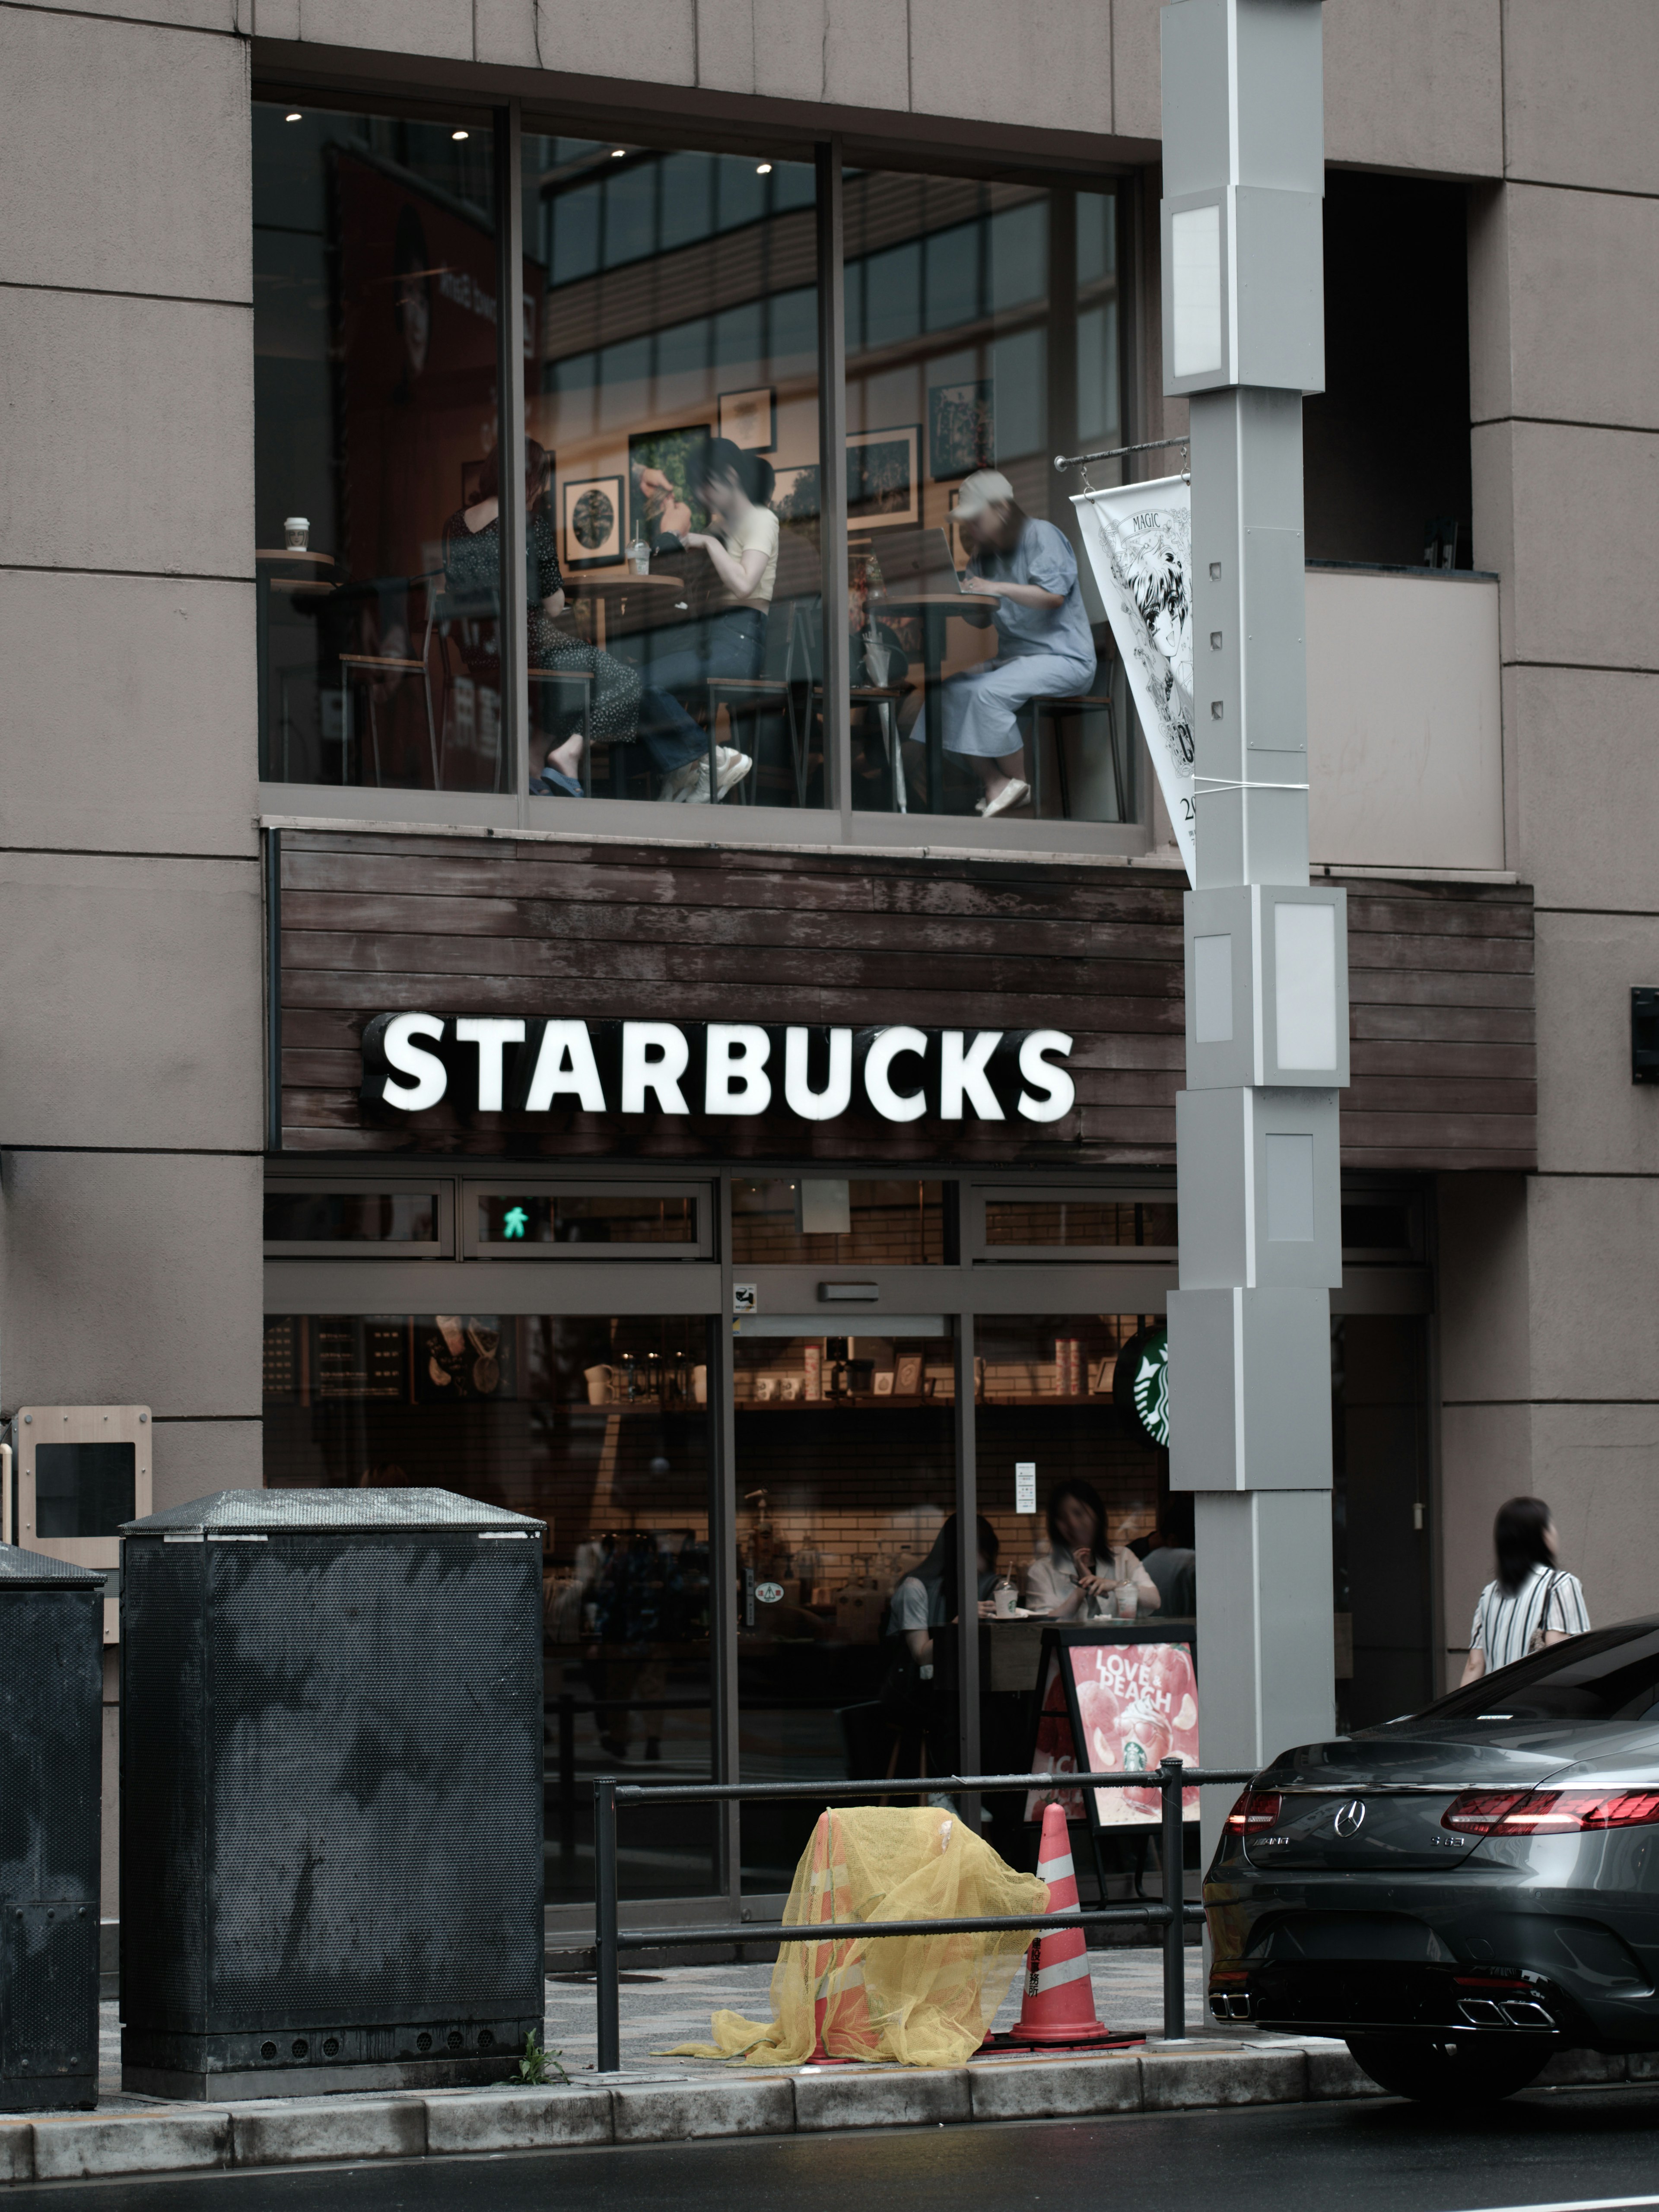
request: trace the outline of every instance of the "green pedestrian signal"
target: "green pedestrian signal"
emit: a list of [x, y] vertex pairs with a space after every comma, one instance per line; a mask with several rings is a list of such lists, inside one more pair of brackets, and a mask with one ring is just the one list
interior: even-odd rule
[[506, 1211], [503, 1218], [503, 1234], [507, 1240], [523, 1239], [526, 1236], [528, 1220], [527, 1212], [523, 1206], [515, 1205]]

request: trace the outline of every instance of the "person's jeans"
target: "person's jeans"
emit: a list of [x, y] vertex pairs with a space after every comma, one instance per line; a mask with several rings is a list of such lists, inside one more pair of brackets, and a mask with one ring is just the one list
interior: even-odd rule
[[708, 739], [676, 695], [714, 680], [752, 678], [759, 674], [764, 656], [767, 617], [764, 610], [741, 606], [710, 617], [703, 627], [702, 643], [689, 646], [678, 642], [652, 656], [646, 667], [647, 686], [639, 708], [638, 734], [659, 772], [667, 774], [708, 753]]

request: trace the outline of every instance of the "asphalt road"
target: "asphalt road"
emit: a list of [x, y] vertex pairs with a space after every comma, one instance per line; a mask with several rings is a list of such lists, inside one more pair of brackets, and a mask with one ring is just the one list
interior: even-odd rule
[[783, 2212], [846, 2212], [850, 2201], [922, 2212], [1098, 2211], [1103, 2194], [1121, 2191], [1165, 2212], [1496, 2212], [1496, 2208], [1585, 2208], [1622, 2200], [1659, 2209], [1659, 2090], [1536, 2092], [1462, 2115], [1442, 2115], [1399, 2102], [1254, 2108], [1073, 2122], [968, 2125], [315, 2169], [19, 2188], [3, 2192], [9, 2212], [612, 2212], [655, 2203], [689, 2212], [783, 2208]]

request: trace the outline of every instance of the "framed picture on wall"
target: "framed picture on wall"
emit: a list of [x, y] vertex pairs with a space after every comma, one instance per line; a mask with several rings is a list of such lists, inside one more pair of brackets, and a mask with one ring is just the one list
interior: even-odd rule
[[690, 471], [696, 451], [710, 439], [710, 425], [703, 422], [631, 434], [629, 440], [629, 522], [630, 537], [641, 536], [652, 543], [665, 526], [664, 512], [672, 504], [684, 504], [690, 509], [690, 527], [702, 532], [708, 527], [708, 514], [691, 496]]
[[934, 482], [957, 479], [978, 469], [995, 465], [995, 386], [994, 379], [980, 379], [931, 386], [928, 396], [928, 468]]
[[821, 512], [821, 488], [818, 465], [815, 463], [777, 468], [771, 505], [781, 521], [817, 524]]
[[776, 406], [775, 392], [768, 386], [720, 394], [718, 404], [719, 434], [742, 449], [766, 453], [774, 452], [776, 445]]
[[589, 477], [568, 479], [562, 485], [560, 561], [564, 569], [577, 571], [622, 560], [623, 537], [623, 480], [617, 477]]
[[848, 529], [860, 531], [884, 526], [917, 524], [920, 520], [920, 425], [848, 433], [846, 453]]

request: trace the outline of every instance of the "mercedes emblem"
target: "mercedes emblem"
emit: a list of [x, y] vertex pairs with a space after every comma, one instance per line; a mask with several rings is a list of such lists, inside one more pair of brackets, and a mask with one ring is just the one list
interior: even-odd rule
[[1352, 1799], [1338, 1808], [1334, 1818], [1334, 1831], [1338, 1838], [1346, 1839], [1355, 1835], [1362, 1826], [1365, 1817], [1365, 1804], [1361, 1801]]

